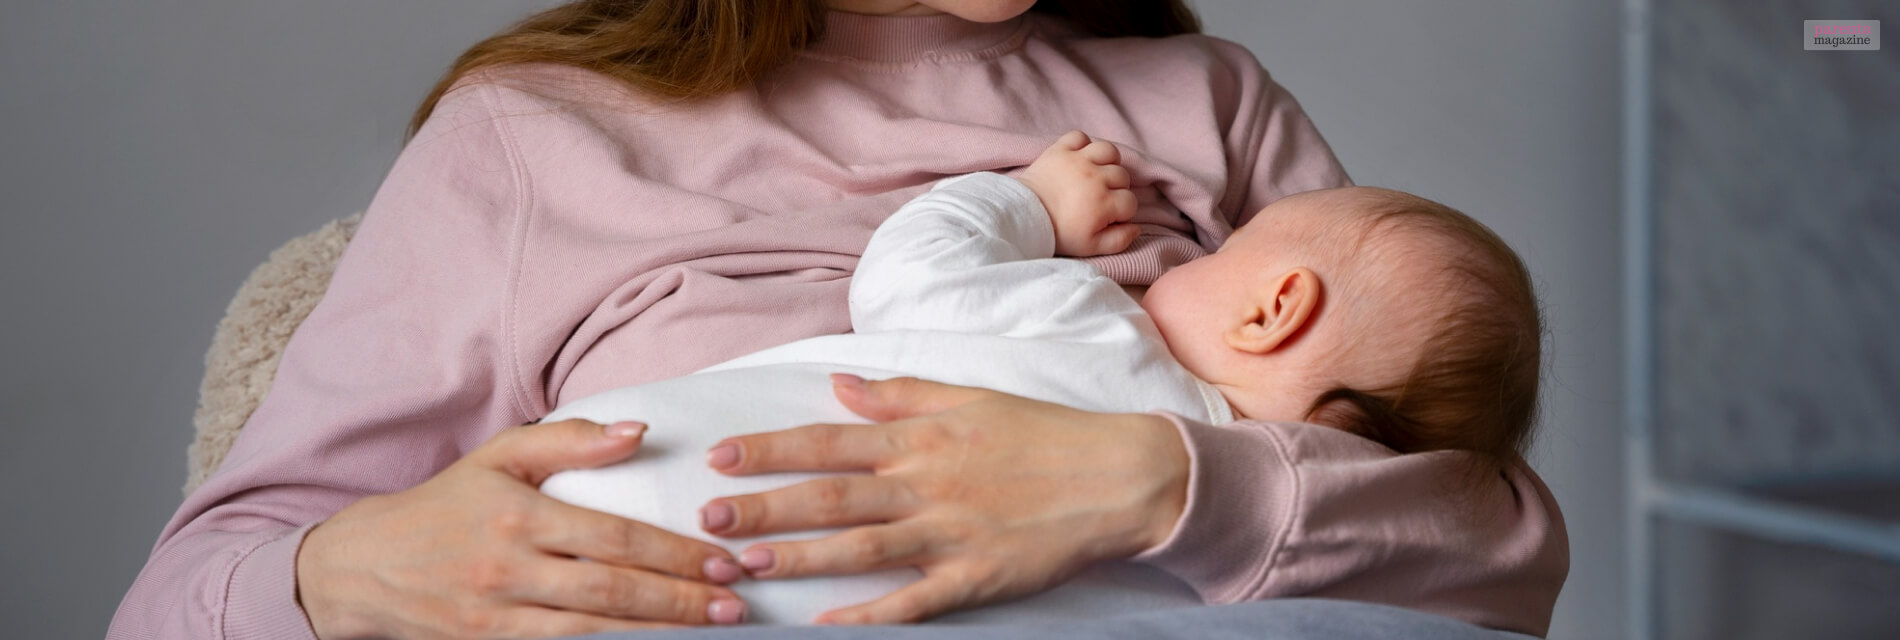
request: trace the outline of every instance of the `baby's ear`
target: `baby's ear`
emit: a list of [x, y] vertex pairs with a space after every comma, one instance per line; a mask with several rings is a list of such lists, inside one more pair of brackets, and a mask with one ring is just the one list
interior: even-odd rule
[[1308, 268], [1297, 267], [1270, 281], [1267, 286], [1258, 290], [1236, 322], [1225, 332], [1224, 338], [1230, 348], [1258, 355], [1263, 355], [1285, 346], [1306, 327], [1319, 303], [1323, 286], [1316, 274]]

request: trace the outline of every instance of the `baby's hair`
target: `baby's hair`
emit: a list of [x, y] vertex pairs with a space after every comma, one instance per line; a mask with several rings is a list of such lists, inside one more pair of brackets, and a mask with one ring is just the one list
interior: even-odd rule
[[[1349, 198], [1359, 224], [1347, 224], [1358, 236], [1360, 245], [1378, 255], [1399, 244], [1430, 253], [1443, 289], [1427, 294], [1439, 302], [1417, 360], [1396, 385], [1360, 389], [1342, 384], [1320, 394], [1307, 411], [1306, 420], [1363, 435], [1401, 453], [1453, 449], [1477, 453], [1493, 469], [1523, 455], [1529, 447], [1538, 409], [1543, 321], [1527, 267], [1518, 255], [1491, 229], [1455, 209], [1413, 195], [1383, 189], [1353, 188]], [[1388, 234], [1410, 235], [1420, 243], [1376, 243]], [[1353, 296], [1351, 282], [1338, 298]], [[1380, 318], [1365, 318], [1359, 322], [1375, 325]], [[1377, 332], [1376, 325], [1358, 327]]]

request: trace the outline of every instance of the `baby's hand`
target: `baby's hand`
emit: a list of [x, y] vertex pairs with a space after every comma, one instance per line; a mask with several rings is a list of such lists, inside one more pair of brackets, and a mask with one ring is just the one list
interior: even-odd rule
[[1083, 257], [1113, 254], [1127, 249], [1139, 233], [1139, 227], [1129, 222], [1135, 214], [1137, 200], [1130, 188], [1130, 175], [1120, 163], [1120, 151], [1110, 142], [1099, 140], [1093, 141], [1081, 131], [1070, 131], [1045, 150], [1018, 178], [1034, 192], [1047, 210], [1055, 230], [1057, 255]]

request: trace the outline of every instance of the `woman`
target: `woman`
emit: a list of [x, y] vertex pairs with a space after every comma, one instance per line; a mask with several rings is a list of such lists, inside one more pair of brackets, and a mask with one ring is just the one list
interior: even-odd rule
[[[1300, 108], [1241, 47], [1206, 37], [1104, 39], [1192, 33], [1196, 23], [1181, 2], [982, 0], [593, 0], [552, 9], [472, 49], [434, 92], [317, 307], [288, 344], [273, 387], [217, 473], [179, 508], [114, 620], [111, 637], [527, 637], [742, 621], [745, 607], [722, 583], [917, 564], [928, 577], [910, 588], [831, 617], [849, 623], [907, 621], [1047, 588], [1095, 559], [1135, 557], [1176, 574], [1213, 603], [1299, 594], [1389, 602], [1541, 634], [1568, 564], [1560, 517], [1546, 490], [1522, 464], [1456, 501], [1440, 490], [1469, 466], [1458, 452], [1400, 455], [1341, 432], [1295, 424], [1196, 424], [1168, 416], [1092, 414], [979, 390], [902, 379], [839, 388], [847, 407], [913, 435], [895, 439], [814, 427], [748, 436], [709, 453], [709, 464], [731, 474], [848, 467], [883, 469], [879, 495], [831, 495], [812, 485], [714, 501], [703, 512], [707, 529], [722, 535], [874, 524], [819, 541], [765, 545], [733, 557], [714, 545], [546, 499], [534, 489], [550, 473], [623, 461], [639, 446], [640, 425], [570, 421], [522, 427], [563, 402], [609, 388], [672, 377], [764, 347], [850, 329], [844, 297], [856, 256], [880, 219], [938, 177], [1025, 165], [1053, 135], [1077, 127], [1119, 143], [1141, 196], [1142, 238], [1132, 250], [1094, 263], [1134, 287], [1218, 245], [1247, 214], [1284, 195], [1349, 182]], [[931, 464], [947, 443], [957, 444], [957, 465]]]

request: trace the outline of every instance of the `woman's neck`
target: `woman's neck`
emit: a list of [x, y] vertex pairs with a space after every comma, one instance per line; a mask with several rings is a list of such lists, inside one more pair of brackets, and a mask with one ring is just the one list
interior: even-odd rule
[[806, 48], [804, 54], [821, 58], [846, 59], [876, 63], [944, 63], [962, 60], [983, 60], [1006, 54], [1020, 47], [1027, 35], [1030, 22], [1025, 15], [999, 22], [973, 22], [948, 13], [908, 16], [875, 16], [835, 10], [827, 12], [824, 36]]
[[839, 11], [867, 15], [890, 16], [911, 16], [940, 15], [944, 12], [919, 2], [908, 0], [825, 0], [828, 8]]

